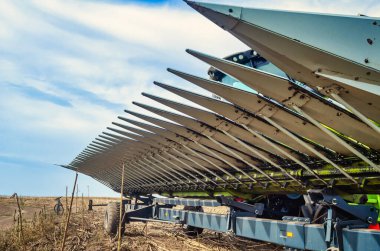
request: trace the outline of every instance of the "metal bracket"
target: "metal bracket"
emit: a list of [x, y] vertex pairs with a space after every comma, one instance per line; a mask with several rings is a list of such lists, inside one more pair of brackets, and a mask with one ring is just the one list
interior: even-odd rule
[[202, 138], [198, 135], [193, 133], [189, 138], [190, 139], [195, 142], [197, 142]]
[[228, 130], [232, 128], [232, 124], [224, 121], [225, 122], [221, 122], [219, 125], [218, 124], [216, 128], [222, 131], [230, 131]]
[[320, 89], [319, 88], [320, 93], [321, 93], [328, 96], [329, 95], [331, 95], [333, 93], [338, 94], [344, 90], [344, 87], [340, 86], [336, 84], [332, 84], [332, 85], [327, 86]]
[[257, 203], [253, 204], [253, 205], [241, 202], [238, 202], [236, 201], [231, 197], [218, 196], [216, 199], [221, 205], [229, 206], [230, 207], [252, 213], [256, 216], [257, 215], [262, 215], [264, 210], [264, 204], [262, 203]]
[[287, 216], [283, 216], [282, 219], [284, 221], [299, 222], [310, 223], [311, 221], [311, 219], [307, 217], [301, 217]]
[[239, 117], [235, 119], [234, 119], [237, 123], [246, 125], [250, 124], [251, 121], [254, 120], [254, 117], [244, 112], [239, 112], [241, 113]]
[[270, 105], [265, 105], [264, 107], [260, 109], [257, 113], [262, 116], [269, 117], [273, 116], [278, 110], [279, 109], [274, 106]]
[[135, 204], [142, 205], [148, 205], [152, 204], [153, 200], [154, 197], [152, 195], [148, 195], [148, 197], [142, 196], [144, 197], [140, 196], [137, 196], [137, 199], [141, 201], [143, 202], [141, 203], [137, 203]]
[[365, 205], [349, 205], [344, 199], [337, 195], [329, 193], [324, 190], [309, 190], [308, 193], [312, 201], [317, 202], [323, 205], [325, 205], [331, 208], [339, 210], [347, 214], [352, 216], [358, 220], [362, 221], [363, 223], [370, 224], [376, 223], [380, 211], [373, 206]]
[[306, 104], [306, 103], [310, 101], [311, 97], [307, 95], [299, 92], [297, 92], [296, 94], [286, 101], [286, 105], [290, 106], [291, 107], [295, 105], [296, 106], [301, 107]]
[[211, 137], [215, 135], [216, 131], [212, 129], [207, 126], [201, 133], [206, 136], [209, 137]]

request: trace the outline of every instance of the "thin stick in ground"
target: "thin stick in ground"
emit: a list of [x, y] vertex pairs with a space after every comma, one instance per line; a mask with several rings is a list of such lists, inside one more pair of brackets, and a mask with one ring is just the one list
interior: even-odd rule
[[61, 251], [63, 251], [65, 247], [65, 244], [67, 236], [67, 232], [70, 218], [72, 209], [73, 200], [74, 198], [75, 188], [77, 184], [78, 173], [76, 173], [73, 189], [71, 198], [69, 210], [65, 226], [64, 234], [61, 249]]
[[120, 210], [119, 219], [118, 237], [118, 251], [122, 250], [121, 249], [121, 237], [122, 233], [121, 232], [122, 228], [123, 214], [123, 204], [124, 180], [124, 175], [125, 165], [123, 162], [122, 169], [121, 185], [120, 198], [120, 207], [119, 212]]
[[18, 223], [20, 227], [19, 238], [22, 245], [24, 249], [25, 248], [24, 245], [23, 227], [22, 212], [21, 207], [19, 202], [19, 198], [17, 194], [18, 193], [14, 193], [11, 197], [12, 198], [16, 198], [17, 205], [18, 207], [19, 215], [18, 219]]

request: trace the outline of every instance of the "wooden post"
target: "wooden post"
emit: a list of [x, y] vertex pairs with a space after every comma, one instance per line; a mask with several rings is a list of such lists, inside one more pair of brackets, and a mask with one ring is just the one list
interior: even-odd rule
[[24, 244], [23, 227], [22, 222], [23, 224], [22, 216], [22, 212], [19, 200], [18, 194], [16, 193], [14, 193], [11, 197], [11, 198], [15, 197], [16, 199], [17, 204], [18, 208], [19, 215], [18, 220], [18, 226], [20, 227], [19, 232], [19, 238], [21, 243], [23, 247], [23, 249], [25, 249]]
[[83, 231], [85, 228], [84, 224], [85, 226], [84, 215], [84, 201], [83, 192], [82, 195], [82, 199], [81, 206], [82, 220], [82, 227]]
[[67, 232], [70, 219], [72, 208], [74, 197], [75, 192], [75, 188], [77, 184], [78, 173], [76, 173], [75, 180], [72, 192], [70, 204], [68, 215], [66, 221], [64, 233], [61, 249], [61, 251], [63, 251], [65, 247], [65, 243], [67, 236]]
[[77, 183], [76, 192], [76, 213], [78, 213], [78, 194], [79, 190], [78, 185]]
[[118, 249], [116, 250], [120, 251], [121, 249], [121, 239], [122, 233], [121, 233], [123, 217], [123, 203], [124, 181], [124, 177], [125, 165], [123, 162], [122, 167], [121, 185], [120, 194], [120, 208], [119, 221], [118, 238]]
[[68, 187], [66, 184], [66, 194], [65, 199], [66, 203], [65, 204], [65, 209], [67, 210], [65, 210], [67, 214], [68, 208]]

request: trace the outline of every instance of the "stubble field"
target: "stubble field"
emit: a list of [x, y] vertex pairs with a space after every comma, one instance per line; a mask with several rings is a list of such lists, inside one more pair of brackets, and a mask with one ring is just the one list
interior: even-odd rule
[[[15, 198], [0, 197], [0, 250], [60, 250], [61, 248], [67, 210], [61, 215], [56, 215], [53, 210], [55, 202], [54, 197], [20, 197], [20, 204], [22, 211], [22, 232], [18, 212], [18, 208]], [[136, 222], [127, 225], [122, 242], [122, 250], [146, 250], [150, 251], [167, 250], [218, 250], [222, 251], [233, 250], [279, 250], [283, 248], [266, 243], [257, 242], [235, 237], [227, 234], [221, 234], [205, 230], [202, 235], [191, 239], [183, 233], [180, 225], [176, 225], [153, 222], [141, 223]], [[103, 232], [103, 219], [105, 207], [95, 207], [93, 211], [88, 211], [88, 197], [74, 199], [72, 214], [69, 227], [65, 250], [117, 250], [117, 239], [110, 237]], [[117, 200], [116, 198], [92, 198], [95, 204], [101, 204]], [[66, 210], [66, 202], [64, 196], [61, 200]]]

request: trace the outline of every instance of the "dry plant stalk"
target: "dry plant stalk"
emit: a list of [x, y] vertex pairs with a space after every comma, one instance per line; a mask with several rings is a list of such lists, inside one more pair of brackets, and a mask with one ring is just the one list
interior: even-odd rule
[[123, 215], [123, 196], [124, 188], [123, 190], [124, 184], [124, 179], [125, 169], [125, 165], [123, 162], [122, 169], [121, 185], [120, 190], [120, 207], [119, 212], [120, 210], [119, 219], [118, 236], [118, 249], [116, 250], [120, 251], [121, 249], [122, 235], [121, 231], [122, 227]]
[[24, 242], [23, 227], [22, 212], [20, 204], [19, 198], [17, 194], [18, 193], [14, 193], [10, 198], [16, 198], [16, 200], [18, 208], [19, 213], [18, 218], [18, 225], [20, 226], [20, 230], [19, 235], [20, 241], [22, 244], [23, 246]]
[[65, 227], [63, 239], [61, 249], [61, 251], [63, 251], [65, 247], [65, 244], [67, 236], [67, 232], [70, 219], [72, 209], [73, 199], [74, 199], [75, 187], [77, 184], [78, 173], [76, 173], [75, 180], [72, 193], [70, 204], [70, 206], [66, 222]]
[[[207, 230], [200, 236], [196, 238], [189, 238], [183, 233], [180, 225], [170, 225], [162, 223], [148, 222], [149, 231], [145, 232], [147, 229], [146, 223], [135, 222], [128, 225], [126, 234], [123, 238], [121, 250], [145, 251], [150, 250], [154, 251], [167, 250], [184, 250], [193, 251], [206, 250], [235, 251], [250, 250], [261, 251], [278, 250], [283, 248], [266, 243], [253, 241], [223, 234], [217, 234]], [[42, 210], [36, 211], [35, 216], [26, 214], [28, 208], [20, 203], [21, 208], [25, 210], [23, 214], [23, 222], [24, 244], [21, 244], [19, 237], [19, 231], [17, 225], [17, 216], [13, 227], [5, 231], [0, 231], [0, 251], [11, 251], [23, 250], [23, 245], [28, 251], [37, 250], [60, 250], [64, 231], [66, 216], [59, 216], [54, 213], [50, 204], [38, 202]], [[68, 229], [65, 250], [117, 250], [117, 238], [110, 240], [108, 236], [104, 234], [102, 227], [104, 208], [98, 208], [97, 210], [91, 211], [84, 210], [82, 214], [76, 214], [72, 213]], [[12, 198], [11, 202], [17, 207]], [[47, 205], [43, 210], [43, 204]], [[11, 213], [9, 218], [12, 219]]]

